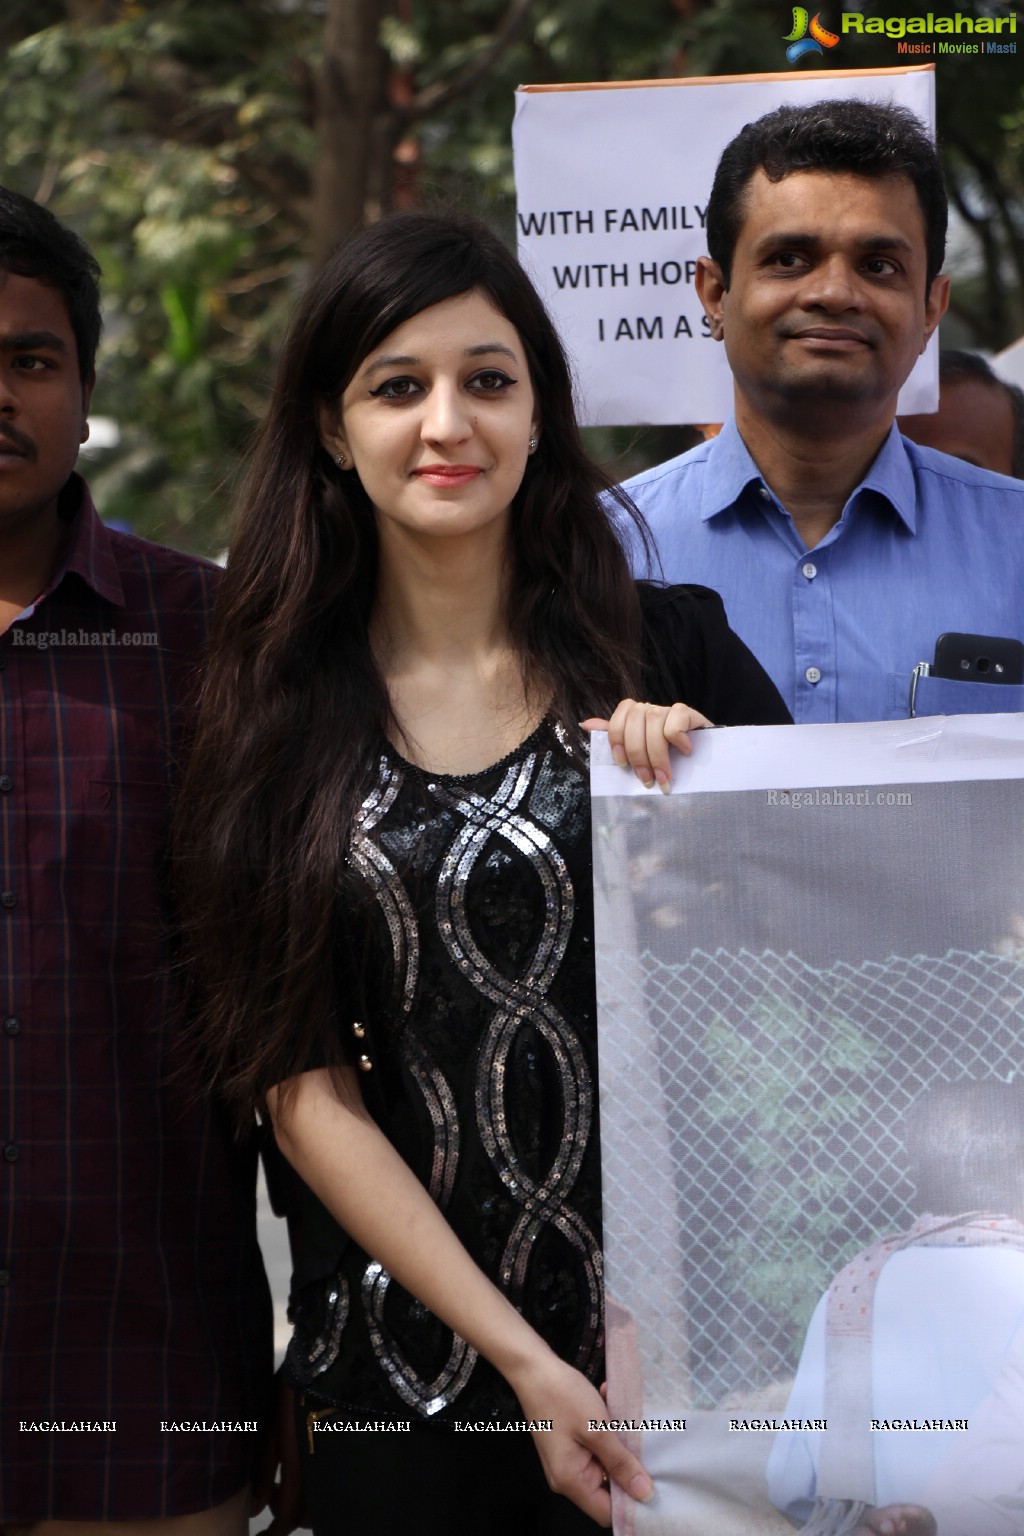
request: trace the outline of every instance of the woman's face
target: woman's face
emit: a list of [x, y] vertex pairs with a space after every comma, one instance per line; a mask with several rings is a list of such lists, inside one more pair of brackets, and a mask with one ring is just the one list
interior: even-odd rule
[[320, 437], [330, 454], [342, 453], [359, 478], [377, 512], [382, 544], [395, 538], [421, 540], [465, 536], [506, 524], [509, 506], [523, 478], [531, 439], [540, 427], [525, 352], [517, 331], [479, 290], [472, 290], [427, 308], [399, 326], [364, 359], [340, 400], [320, 409]]

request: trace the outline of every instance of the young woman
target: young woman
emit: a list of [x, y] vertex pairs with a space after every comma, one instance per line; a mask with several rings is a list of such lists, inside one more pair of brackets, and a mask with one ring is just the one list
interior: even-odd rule
[[[567, 365], [545, 310], [517, 263], [482, 225], [407, 214], [379, 224], [340, 250], [314, 285], [294, 322], [242, 499], [179, 816], [183, 892], [206, 1061], [244, 1118], [265, 1104], [290, 1167], [297, 1234], [287, 1377], [297, 1390], [307, 1509], [316, 1533], [567, 1533], [610, 1524], [609, 1478], [640, 1499], [652, 1485], [618, 1438], [586, 1427], [604, 1416], [596, 1035], [586, 738], [579, 725], [609, 726], [616, 755], [649, 785], [668, 786], [670, 743], [687, 752], [693, 726], [786, 720], [776, 689], [727, 626], [719, 599], [703, 589], [636, 587], [599, 493], [607, 488], [580, 448]], [[352, 1426], [388, 1422], [412, 1429], [352, 1433]]]

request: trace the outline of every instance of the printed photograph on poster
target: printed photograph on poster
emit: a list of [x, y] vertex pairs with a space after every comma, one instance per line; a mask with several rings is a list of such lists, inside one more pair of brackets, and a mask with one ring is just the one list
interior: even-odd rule
[[[594, 833], [608, 1309], [609, 1413], [656, 1480], [651, 1505], [615, 1504], [618, 1536], [731, 1536], [754, 1532], [846, 1536], [876, 1530], [879, 1512], [906, 1505], [909, 1535], [1012, 1536], [1024, 1513], [1024, 1085], [1019, 1027], [1024, 996], [1024, 869], [1017, 832], [1024, 810], [1024, 723], [1009, 716], [885, 725], [717, 731], [676, 766], [671, 797], [644, 795], [594, 750]], [[815, 733], [814, 783], [801, 765], [803, 736]], [[791, 783], [781, 787], [776, 770], [788, 753]]]

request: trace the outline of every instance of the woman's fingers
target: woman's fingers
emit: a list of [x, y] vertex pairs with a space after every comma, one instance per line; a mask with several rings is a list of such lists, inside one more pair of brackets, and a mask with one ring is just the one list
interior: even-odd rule
[[603, 1397], [583, 1375], [555, 1357], [528, 1361], [511, 1382], [527, 1418], [542, 1416], [552, 1424], [550, 1431], [534, 1431], [533, 1437], [549, 1486], [575, 1503], [605, 1528], [611, 1524], [610, 1480], [620, 1483], [633, 1498], [649, 1499], [654, 1487], [641, 1464], [614, 1432], [590, 1427], [604, 1420], [607, 1410]]
[[638, 1502], [646, 1502], [652, 1497], [654, 1490], [653, 1482], [638, 1459], [616, 1435], [602, 1435], [599, 1443], [600, 1459], [609, 1479], [622, 1487], [629, 1496]]
[[[645, 788], [652, 788], [656, 780], [656, 769], [660, 767], [657, 739], [659, 731], [656, 707], [633, 702], [626, 712], [622, 728], [622, 744], [626, 762]], [[667, 766], [667, 744], [665, 744], [665, 762]]]
[[607, 721], [595, 717], [581, 723], [585, 730], [607, 729], [612, 759], [620, 766], [631, 768], [645, 788], [657, 787], [667, 793], [671, 784], [670, 747], [674, 746], [686, 756], [693, 750], [689, 735], [692, 730], [709, 727], [712, 723], [698, 711], [678, 702], [670, 706], [658, 705], [628, 698], [621, 701]]
[[663, 727], [663, 733], [668, 742], [675, 746], [685, 755], [689, 755], [693, 747], [688, 734], [696, 729], [712, 728], [712, 722], [700, 712], [678, 701], [669, 708]]
[[587, 1431], [565, 1440], [559, 1432], [556, 1419], [554, 1432], [535, 1436], [549, 1486], [576, 1504], [601, 1525], [607, 1527], [611, 1525], [610, 1481], [617, 1482], [633, 1500], [646, 1501], [653, 1495], [653, 1483], [639, 1461], [613, 1432]]

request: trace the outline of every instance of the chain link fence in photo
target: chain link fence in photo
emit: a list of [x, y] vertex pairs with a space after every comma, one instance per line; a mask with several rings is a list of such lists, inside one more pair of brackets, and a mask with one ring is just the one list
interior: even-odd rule
[[785, 1400], [812, 1309], [834, 1275], [853, 1255], [883, 1233], [907, 1228], [917, 1213], [906, 1169], [901, 1127], [907, 1107], [932, 1084], [969, 1078], [1011, 1079], [1022, 1068], [1021, 1017], [1024, 1000], [1024, 961], [1013, 956], [958, 952], [815, 968], [791, 954], [695, 951], [682, 964], [607, 946], [599, 957], [608, 1293], [629, 1306], [636, 1319], [648, 1413], [738, 1406], [745, 1401]]

